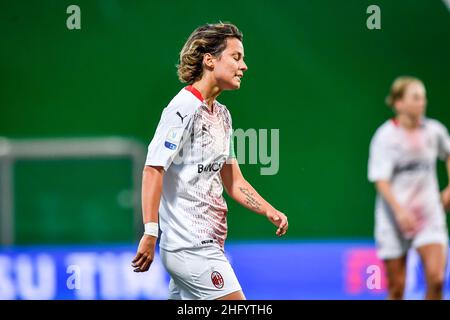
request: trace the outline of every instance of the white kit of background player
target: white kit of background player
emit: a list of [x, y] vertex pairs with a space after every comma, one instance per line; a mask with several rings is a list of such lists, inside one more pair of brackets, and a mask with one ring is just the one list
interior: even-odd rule
[[395, 118], [387, 121], [376, 131], [370, 146], [369, 171], [369, 180], [373, 182], [384, 180], [391, 182], [393, 192], [398, 202], [404, 206], [410, 213], [415, 215], [419, 223], [416, 231], [402, 235], [397, 227], [392, 210], [380, 194], [376, 198], [376, 210], [375, 236], [377, 244], [377, 252], [380, 259], [392, 259], [405, 255], [410, 247], [417, 248], [427, 244], [436, 243], [448, 246], [448, 233], [445, 214], [440, 195], [436, 171], [436, 161], [438, 157], [442, 160], [446, 160], [450, 155], [450, 139], [446, 128], [438, 120], [424, 118], [419, 128], [413, 132], [409, 132], [400, 126]]

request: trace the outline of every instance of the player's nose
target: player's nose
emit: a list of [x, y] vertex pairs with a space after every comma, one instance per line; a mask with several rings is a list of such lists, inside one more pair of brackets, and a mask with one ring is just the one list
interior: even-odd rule
[[248, 70], [248, 66], [247, 65], [243, 60], [240, 66], [240, 70], [244, 72]]

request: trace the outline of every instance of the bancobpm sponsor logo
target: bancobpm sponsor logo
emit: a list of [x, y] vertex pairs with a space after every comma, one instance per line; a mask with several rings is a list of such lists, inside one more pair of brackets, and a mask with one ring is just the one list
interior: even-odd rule
[[207, 172], [215, 172], [219, 171], [222, 167], [223, 165], [223, 161], [222, 163], [216, 162], [211, 163], [206, 165], [202, 164], [198, 164], [198, 173]]

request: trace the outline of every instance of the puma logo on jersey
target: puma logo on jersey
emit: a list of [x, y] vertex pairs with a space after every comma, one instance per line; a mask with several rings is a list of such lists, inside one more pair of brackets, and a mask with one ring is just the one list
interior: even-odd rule
[[185, 117], [187, 117], [187, 115], [184, 116], [184, 117], [180, 114], [181, 113], [177, 111], [176, 113], [181, 119], [182, 124]]

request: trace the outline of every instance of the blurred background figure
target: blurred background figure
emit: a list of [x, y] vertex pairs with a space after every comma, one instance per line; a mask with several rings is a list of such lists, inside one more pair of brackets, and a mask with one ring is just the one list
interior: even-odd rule
[[450, 139], [447, 129], [437, 120], [425, 118], [426, 99], [426, 90], [421, 80], [407, 76], [397, 78], [392, 85], [387, 102], [393, 109], [395, 117], [387, 121], [376, 131], [370, 146], [369, 171], [369, 180], [375, 183], [378, 194], [375, 212], [375, 234], [378, 257], [384, 261], [388, 277], [389, 299], [403, 299], [406, 275], [407, 252], [412, 247], [417, 250], [424, 266], [427, 284], [426, 299], [441, 299], [444, 282], [448, 242], [448, 231], [444, 209], [450, 207], [450, 185], [444, 189], [441, 196], [436, 175], [437, 157], [446, 162], [449, 178], [450, 176]]

